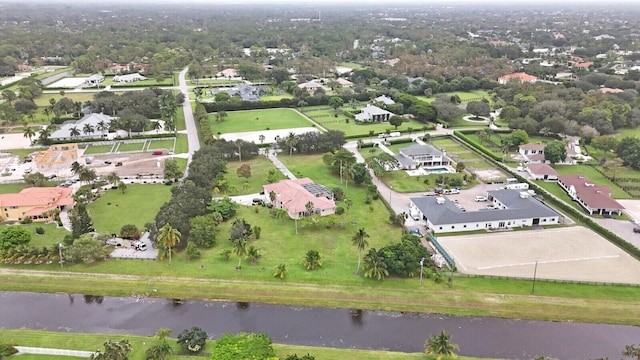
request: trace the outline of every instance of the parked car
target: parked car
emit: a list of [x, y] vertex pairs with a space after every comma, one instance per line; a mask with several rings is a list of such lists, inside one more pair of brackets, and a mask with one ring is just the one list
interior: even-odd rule
[[50, 180], [55, 179], [57, 176], [58, 175], [53, 174], [46, 177], [49, 181]]
[[483, 202], [488, 200], [487, 197], [480, 195], [477, 196], [475, 196], [474, 199], [476, 202]]
[[154, 151], [153, 150], [152, 155], [163, 155], [163, 151], [159, 150], [158, 151]]
[[640, 228], [636, 227], [634, 229], [633, 227], [633, 232], [636, 233], [640, 233]]
[[491, 210], [498, 209], [498, 207], [492, 204], [488, 205], [484, 208]]
[[26, 169], [25, 167], [24, 173], [30, 173], [32, 172], [32, 168], [31, 167], [27, 167]]
[[264, 200], [259, 198], [256, 198], [252, 199], [252, 204], [255, 205], [262, 205], [264, 204]]
[[141, 241], [134, 241], [132, 245], [135, 250], [142, 251], [146, 251], [147, 249], [147, 247], [145, 243]]
[[115, 166], [117, 167], [122, 166], [123, 166], [123, 163], [121, 162], [116, 162]]
[[107, 160], [103, 162], [105, 163], [103, 164], [110, 165], [113, 163], [111, 161]]

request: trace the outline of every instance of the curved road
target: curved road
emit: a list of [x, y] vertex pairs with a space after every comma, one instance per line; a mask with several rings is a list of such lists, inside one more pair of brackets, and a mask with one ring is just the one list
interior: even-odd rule
[[188, 146], [189, 152], [187, 168], [186, 168], [184, 176], [186, 177], [188, 173], [188, 170], [193, 154], [200, 149], [200, 146], [197, 129], [194, 119], [193, 112], [191, 106], [191, 102], [189, 98], [189, 88], [186, 82], [186, 74], [188, 70], [188, 66], [179, 73], [179, 84], [178, 88], [185, 97], [185, 101], [182, 103], [188, 141]]

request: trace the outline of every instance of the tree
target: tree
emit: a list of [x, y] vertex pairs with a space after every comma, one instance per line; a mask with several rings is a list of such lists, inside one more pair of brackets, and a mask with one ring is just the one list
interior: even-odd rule
[[333, 96], [335, 97], [330, 97], [328, 101], [328, 105], [334, 109], [334, 111], [338, 111], [336, 110], [344, 105], [344, 101], [341, 97]]
[[215, 212], [219, 213], [222, 217], [224, 221], [228, 220], [234, 216], [238, 208], [238, 204], [232, 201], [228, 197], [224, 197], [223, 199], [213, 201], [208, 205], [207, 209], [211, 211], [211, 212]]
[[17, 96], [14, 91], [10, 90], [4, 90], [1, 95], [4, 100], [11, 105], [17, 98]]
[[458, 345], [450, 342], [451, 335], [446, 332], [443, 329], [439, 335], [433, 335], [426, 340], [425, 345], [425, 351], [427, 355], [433, 354], [437, 355], [437, 359], [440, 360], [444, 356], [455, 356], [455, 351], [459, 349]]
[[126, 194], [125, 193], [127, 189], [127, 185], [122, 181], [119, 181], [118, 184], [117, 188], [121, 191], [122, 194]]
[[551, 141], [545, 146], [544, 151], [544, 156], [545, 160], [550, 162], [554, 164], [565, 160], [567, 155], [565, 146], [563, 142], [559, 141]]
[[110, 172], [106, 177], [107, 182], [111, 184], [113, 185], [111, 186], [117, 186], [120, 181], [120, 178], [116, 172]]
[[366, 239], [370, 237], [365, 231], [364, 228], [360, 228], [354, 235], [351, 240], [352, 244], [358, 249], [358, 264], [357, 268], [356, 275], [360, 274], [361, 252], [369, 245]]
[[30, 143], [32, 142], [32, 138], [36, 135], [35, 129], [29, 126], [26, 126], [24, 129], [23, 133], [23, 137], [28, 138]]
[[238, 177], [243, 177], [247, 179], [247, 181], [252, 176], [251, 171], [251, 167], [249, 164], [243, 163], [237, 170], [236, 172]]
[[171, 226], [171, 224], [167, 223], [161, 228], [157, 238], [157, 242], [160, 248], [158, 254], [159, 260], [163, 260], [168, 253], [169, 260], [169, 266], [172, 262], [172, 249], [176, 244], [180, 242], [181, 238], [181, 233], [176, 229]]
[[291, 131], [285, 140], [285, 145], [289, 147], [290, 151], [290, 157], [292, 154], [293, 148], [298, 144], [299, 140], [297, 136], [292, 132]]
[[237, 360], [241, 359], [250, 360], [276, 360], [277, 358], [274, 350], [272, 346], [272, 342], [266, 333], [240, 333], [236, 335], [225, 333], [221, 338], [215, 341], [212, 351], [212, 355], [211, 359], [220, 360]]
[[275, 271], [273, 275], [275, 277], [279, 277], [280, 279], [284, 279], [287, 273], [287, 271], [286, 264], [282, 263], [275, 267]]
[[82, 132], [86, 135], [90, 135], [94, 133], [95, 131], [95, 127], [88, 123], [84, 125], [83, 128]]
[[139, 236], [140, 234], [139, 230], [136, 225], [132, 224], [126, 224], [121, 227], [120, 232], [119, 234], [121, 238], [126, 239], [134, 239], [137, 235]]
[[243, 219], [236, 219], [233, 223], [229, 231], [230, 239], [232, 242], [240, 238], [247, 240], [250, 238], [253, 233], [253, 231], [250, 224]]
[[528, 143], [529, 141], [529, 137], [527, 133], [523, 130], [516, 130], [511, 133], [510, 138], [512, 146], [517, 146]]
[[265, 139], [265, 135], [261, 134], [259, 136], [259, 140], [262, 145]]
[[72, 234], [74, 238], [78, 239], [81, 235], [94, 231], [93, 226], [91, 218], [86, 209], [86, 204], [82, 201], [76, 203], [76, 205], [71, 212], [70, 218], [72, 230]]
[[202, 350], [205, 345], [207, 338], [207, 333], [199, 327], [193, 327], [183, 331], [178, 335], [177, 342], [185, 350], [192, 353], [196, 353]]
[[94, 181], [97, 177], [95, 170], [87, 167], [82, 167], [80, 170], [79, 175], [79, 179], [81, 182], [90, 183]]
[[303, 262], [304, 265], [307, 270], [313, 270], [317, 268], [322, 266], [321, 256], [317, 250], [309, 250], [305, 255]]
[[314, 203], [311, 201], [307, 201], [309, 202], [305, 203], [305, 207], [307, 215], [308, 216], [309, 216], [313, 213], [314, 207]]
[[119, 341], [120, 342], [115, 342], [110, 339], [104, 342], [105, 352], [99, 351], [90, 355], [90, 360], [128, 360], [132, 348], [128, 340], [124, 339]]
[[198, 246], [209, 248], [215, 245], [216, 236], [218, 232], [217, 224], [213, 215], [200, 215], [202, 216], [197, 216], [190, 219], [190, 224], [191, 228], [189, 234], [189, 242], [192, 242]]
[[72, 138], [76, 138], [81, 135], [81, 133], [79, 129], [75, 126], [74, 126], [69, 129], [69, 133]]
[[166, 360], [172, 352], [172, 348], [167, 342], [166, 340], [163, 340], [152, 344], [145, 352], [146, 360]]
[[104, 246], [103, 242], [97, 240], [90, 234], [84, 234], [74, 241], [72, 246], [65, 251], [65, 259], [71, 262], [81, 262], [86, 264], [90, 264], [99, 261], [104, 260], [108, 252], [108, 251]]
[[104, 120], [100, 120], [96, 126], [96, 130], [104, 134], [105, 133], [109, 130], [109, 124], [107, 124]]
[[81, 171], [83, 167], [79, 162], [75, 161], [71, 164], [71, 171], [73, 175], [78, 175]]
[[623, 356], [638, 360], [640, 360], [640, 346], [636, 345], [627, 345], [622, 353]]
[[624, 137], [620, 142], [616, 151], [618, 157], [622, 159], [625, 165], [630, 166], [636, 168], [640, 168], [640, 138], [634, 137]]
[[226, 117], [228, 117], [228, 113], [227, 115], [226, 111], [218, 111], [215, 116], [217, 122], [223, 122]]
[[604, 164], [603, 167], [606, 172], [611, 175], [613, 181], [615, 182], [616, 175], [623, 167], [623, 160], [619, 158], [615, 158], [611, 160], [607, 160]]
[[239, 162], [242, 162], [242, 146], [244, 145], [244, 141], [241, 139], [237, 139], [235, 142], [235, 144], [238, 149]]
[[165, 159], [164, 162], [164, 169], [163, 171], [165, 180], [166, 179], [177, 179], [183, 176], [183, 172], [179, 169], [178, 163], [176, 159]]
[[308, 354], [301, 356], [296, 355], [298, 354], [290, 354], [292, 355], [288, 355], [284, 360], [315, 360], [315, 356]]
[[8, 344], [2, 343], [0, 343], [0, 359], [4, 359], [7, 358], [12, 355], [18, 353], [18, 350], [13, 346]]
[[20, 246], [24, 246], [28, 245], [31, 240], [31, 233], [21, 226], [11, 226], [0, 230], [0, 250], [6, 250]]
[[403, 124], [404, 120], [403, 116], [395, 115], [393, 116], [391, 116], [389, 120], [389, 123], [394, 126], [394, 127], [396, 131], [398, 127]]
[[386, 263], [384, 259], [375, 248], [371, 248], [367, 253], [364, 258], [364, 276], [368, 278], [374, 278], [378, 280], [383, 280], [385, 276], [388, 276], [389, 274]]
[[612, 136], [600, 136], [593, 139], [590, 144], [594, 148], [604, 151], [606, 159], [608, 153], [615, 151], [618, 147], [620, 142], [616, 137]]
[[371, 183], [372, 178], [369, 171], [366, 167], [364, 163], [356, 163], [351, 166], [351, 171], [353, 176], [353, 180], [356, 185], [368, 184]]
[[189, 260], [197, 258], [201, 256], [201, 253], [198, 248], [196, 244], [191, 241], [188, 241], [186, 246], [185, 251], [186, 260], [189, 261]]
[[237, 269], [241, 269], [241, 262], [243, 258], [247, 256], [247, 239], [243, 237], [239, 238], [238, 238], [233, 241], [233, 245], [234, 251], [239, 260], [238, 264], [236, 268]]
[[45, 185], [47, 181], [47, 179], [45, 175], [39, 172], [35, 172], [37, 173], [31, 173], [25, 174], [24, 173], [23, 178], [26, 184], [32, 187], [41, 187]]

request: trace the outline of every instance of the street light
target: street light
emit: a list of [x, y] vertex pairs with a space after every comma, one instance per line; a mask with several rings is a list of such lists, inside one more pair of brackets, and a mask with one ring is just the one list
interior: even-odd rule
[[533, 295], [535, 290], [535, 286], [537, 270], [538, 262], [537, 260], [535, 263], [533, 279], [532, 288], [531, 294]]
[[389, 206], [391, 206], [391, 202], [392, 190], [392, 185], [390, 185], [389, 188], [390, 192], [389, 193]]
[[58, 244], [59, 256], [59, 261], [61, 268], [63, 268], [62, 251], [61, 252], [62, 248], [62, 244], [60, 242], [56, 243]]
[[423, 270], [424, 262], [425, 258], [423, 257], [420, 261], [420, 286], [422, 286], [423, 274]]

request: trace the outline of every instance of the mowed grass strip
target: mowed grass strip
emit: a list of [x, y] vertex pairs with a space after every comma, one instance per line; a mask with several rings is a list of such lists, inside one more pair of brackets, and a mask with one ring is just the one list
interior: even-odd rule
[[237, 111], [227, 112], [227, 117], [221, 122], [217, 122], [215, 113], [209, 115], [209, 120], [214, 133], [229, 133], [240, 132], [257, 131], [269, 129], [271, 130], [292, 128], [309, 127], [314, 125], [301, 115], [292, 109], [269, 109], [267, 110]]
[[[21, 226], [31, 233], [31, 240], [29, 245], [40, 249], [45, 246], [48, 247], [57, 243], [58, 242], [62, 242], [66, 234], [67, 235], [71, 233], [62, 227], [58, 227], [56, 223], [34, 223], [36, 222], [29, 224], [19, 225]], [[45, 230], [44, 234], [37, 234], [36, 230], [39, 226]]]
[[387, 130], [392, 132], [397, 131], [406, 131], [411, 128], [415, 131], [419, 131], [423, 129], [426, 124], [410, 119], [406, 119], [397, 129], [392, 125], [387, 122], [371, 123], [359, 123], [340, 112], [336, 118], [334, 109], [326, 109], [306, 112], [304, 113], [315, 121], [319, 123], [328, 130], [336, 130], [345, 132], [345, 136], [368, 136], [371, 130], [376, 134], [387, 132]]
[[175, 141], [173, 139], [169, 140], [151, 140], [148, 148], [149, 150], [158, 149], [162, 149], [173, 150]]
[[145, 142], [130, 143], [127, 143], [121, 142], [119, 147], [117, 151], [120, 152], [127, 152], [142, 151], [144, 146]]
[[247, 178], [238, 176], [237, 170], [241, 165], [240, 161], [228, 161], [227, 166], [228, 172], [226, 177], [229, 182], [228, 184], [230, 191], [226, 194], [230, 196], [249, 194], [252, 193], [258, 193], [263, 190], [262, 186], [267, 184], [266, 177], [269, 171], [274, 169], [276, 182], [286, 178], [273, 164], [270, 160], [263, 156], [258, 156], [248, 161], [244, 161], [241, 163], [249, 165], [251, 170], [251, 177]]
[[126, 224], [133, 224], [142, 230], [146, 222], [152, 222], [156, 214], [160, 208], [170, 197], [170, 186], [151, 184], [129, 184], [124, 194], [119, 190], [108, 190], [97, 200], [88, 205], [88, 210], [92, 218], [96, 231], [108, 234], [115, 233], [119, 233], [121, 227]]
[[111, 152], [113, 145], [89, 145], [86, 149], [84, 153], [86, 155], [103, 154]]

